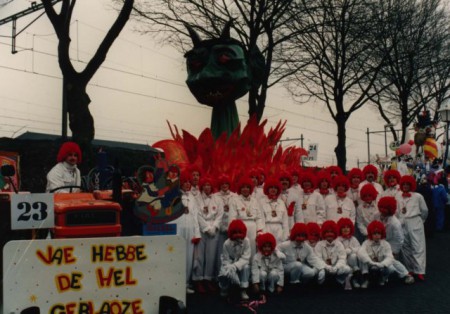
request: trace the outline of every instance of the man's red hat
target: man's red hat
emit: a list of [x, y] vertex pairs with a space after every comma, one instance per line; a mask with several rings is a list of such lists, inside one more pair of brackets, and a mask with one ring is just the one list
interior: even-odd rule
[[242, 177], [237, 184], [237, 193], [240, 194], [241, 194], [241, 190], [243, 186], [249, 186], [250, 190], [250, 194], [252, 193], [254, 188], [252, 180], [248, 177]]
[[332, 183], [333, 185], [333, 189], [336, 190], [338, 186], [343, 186], [345, 187], [345, 191], [349, 191], [348, 190], [350, 186], [350, 183], [347, 177], [343, 175], [337, 175], [339, 176], [335, 177]]
[[360, 178], [360, 180], [364, 180], [363, 173], [359, 168], [353, 168], [348, 172], [347, 176], [350, 181], [351, 181], [351, 179], [355, 177]]
[[319, 241], [321, 238], [321, 230], [319, 224], [314, 222], [311, 222], [307, 223], [307, 232], [308, 240], [314, 240]]
[[274, 187], [277, 188], [277, 197], [281, 192], [282, 188], [280, 183], [278, 179], [274, 177], [271, 177], [267, 179], [264, 184], [264, 191], [265, 195], [269, 195], [268, 192], [268, 191], [270, 187]]
[[366, 174], [372, 173], [376, 178], [378, 175], [378, 169], [373, 165], [369, 164], [364, 167], [362, 171], [364, 176], [364, 178], [368, 175]]
[[306, 182], [311, 182], [312, 188], [315, 188], [316, 186], [316, 181], [314, 175], [309, 171], [304, 171], [301, 175], [299, 179], [299, 183], [303, 188], [303, 183]]

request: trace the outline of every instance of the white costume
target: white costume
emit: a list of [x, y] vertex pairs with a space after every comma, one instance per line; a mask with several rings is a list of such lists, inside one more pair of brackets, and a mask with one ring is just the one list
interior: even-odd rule
[[284, 254], [276, 249], [269, 256], [265, 256], [260, 253], [262, 252], [257, 252], [253, 258], [251, 267], [252, 273], [252, 282], [258, 284], [259, 284], [261, 290], [266, 290], [266, 286], [270, 292], [275, 292], [275, 285], [284, 286], [284, 269], [282, 259], [285, 258]]
[[230, 221], [229, 218], [230, 205], [231, 201], [236, 195], [236, 193], [229, 191], [226, 192], [220, 191], [212, 195], [216, 200], [217, 204], [221, 207], [223, 213], [219, 229], [218, 240], [217, 248], [218, 246], [217, 255], [217, 264], [218, 262], [217, 268], [219, 269], [221, 264], [220, 263], [223, 245], [227, 237], [227, 232]]
[[347, 193], [347, 195], [353, 202], [355, 206], [355, 209], [362, 201], [360, 197], [359, 188], [360, 187], [354, 188], [350, 187], [350, 188]]
[[180, 217], [170, 223], [175, 223], [177, 227], [177, 234], [185, 239], [186, 249], [186, 275], [187, 283], [189, 283], [192, 274], [194, 253], [195, 245], [190, 241], [194, 238], [201, 238], [197, 216], [198, 215], [194, 197], [189, 193], [191, 192], [181, 191], [182, 196], [181, 197], [182, 201], [185, 211]]
[[337, 281], [342, 285], [345, 281], [346, 277], [352, 272], [346, 261], [347, 257], [346, 251], [344, 245], [339, 241], [335, 239], [331, 243], [326, 240], [322, 240], [318, 242], [314, 249], [318, 257], [326, 264], [325, 269], [327, 275], [335, 276]]
[[355, 222], [355, 218], [356, 212], [353, 201], [349, 197], [341, 198], [338, 197], [336, 193], [331, 195], [328, 195], [325, 199], [326, 220], [332, 220], [336, 222], [341, 218], [344, 217], [351, 219], [354, 224]]
[[418, 193], [412, 192], [410, 197], [403, 197], [402, 192], [398, 192], [396, 196], [397, 204], [397, 210], [396, 214], [402, 224], [405, 240], [401, 252], [403, 263], [409, 271], [419, 274], [425, 274], [426, 264], [426, 247], [424, 227], [424, 223], [428, 214], [428, 208], [422, 195]]
[[359, 270], [359, 264], [357, 256], [359, 250], [361, 246], [360, 242], [353, 236], [349, 238], [345, 238], [341, 236], [339, 236], [336, 240], [342, 243], [345, 249], [347, 257], [347, 264], [352, 270], [354, 272]]
[[361, 269], [362, 273], [366, 274], [373, 270], [374, 271], [376, 270], [381, 272], [382, 281], [385, 282], [390, 274], [393, 270], [392, 264], [393, 266], [394, 259], [391, 248], [388, 242], [382, 239], [377, 242], [368, 239], [363, 242], [358, 253], [358, 257], [360, 261]]
[[361, 201], [356, 209], [356, 227], [357, 227], [360, 234], [366, 238], [367, 238], [367, 225], [374, 220], [374, 216], [379, 213], [378, 209], [376, 205], [376, 201], [372, 201], [371, 203], [366, 203], [368, 202]]
[[399, 191], [399, 187], [400, 186], [396, 185], [392, 187], [387, 187], [379, 196], [379, 198], [386, 196], [388, 196], [395, 197], [396, 195]]
[[303, 223], [315, 222], [321, 225], [325, 221], [326, 217], [325, 208], [325, 204], [322, 197], [318, 192], [315, 191], [311, 193], [303, 193], [299, 199], [296, 205], [294, 213], [294, 218], [295, 222], [305, 222]]
[[273, 200], [268, 199], [270, 198], [265, 197], [260, 203], [264, 217], [265, 223], [265, 232], [271, 233], [275, 238], [278, 244], [284, 241], [288, 238], [289, 233], [289, 229], [287, 211], [286, 207], [283, 201], [279, 199]]
[[211, 195], [207, 196], [204, 192], [202, 192], [199, 199], [200, 200], [197, 205], [198, 215], [198, 219], [201, 235], [201, 240], [197, 248], [197, 255], [194, 262], [194, 269], [192, 279], [196, 281], [205, 279], [206, 280], [211, 280], [215, 279], [218, 271], [217, 252], [218, 232], [223, 214], [222, 208], [217, 203], [216, 199]]
[[319, 281], [322, 282], [325, 278], [325, 274], [323, 270], [325, 267], [325, 263], [315, 254], [314, 249], [305, 242], [299, 245], [296, 241], [292, 241], [288, 240], [280, 244], [278, 248], [287, 258], [283, 261], [285, 274], [289, 275], [290, 283], [294, 284], [302, 282], [306, 283], [310, 280], [319, 272]]
[[[71, 165], [64, 161], [58, 163], [51, 169], [47, 175], [47, 182], [46, 191], [47, 193], [54, 189], [59, 187], [70, 186], [81, 186], [81, 178], [80, 171], [76, 165]], [[65, 189], [59, 189], [53, 193], [63, 193], [78, 192], [81, 190], [78, 188], [74, 188], [70, 189], [69, 188]]]
[[381, 217], [380, 212], [373, 218], [380, 221], [384, 224], [386, 231], [386, 241], [390, 244], [392, 252], [394, 256], [393, 267], [394, 271], [401, 279], [409, 274], [405, 266], [398, 260], [395, 257], [399, 255], [404, 242], [404, 236], [401, 224], [397, 217], [393, 216]]
[[221, 258], [221, 266], [219, 274], [219, 285], [221, 289], [228, 289], [233, 284], [237, 284], [242, 288], [246, 288], [249, 286], [250, 268], [250, 257], [251, 253], [250, 242], [248, 238], [244, 238], [243, 240], [235, 240], [227, 239], [224, 243]]
[[263, 215], [260, 209], [257, 200], [253, 196], [245, 197], [242, 195], [236, 195], [230, 203], [230, 209], [228, 218], [230, 222], [236, 219], [239, 219], [243, 221], [247, 228], [247, 236], [250, 241], [251, 253], [251, 260], [256, 253], [256, 240], [257, 232], [264, 230], [264, 222]]

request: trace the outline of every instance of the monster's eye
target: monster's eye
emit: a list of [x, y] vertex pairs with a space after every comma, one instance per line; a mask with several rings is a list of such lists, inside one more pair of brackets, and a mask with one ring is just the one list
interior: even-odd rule
[[189, 65], [190, 69], [194, 71], [197, 71], [201, 69], [203, 65], [203, 63], [201, 61], [197, 60], [190, 60]]
[[219, 55], [218, 60], [220, 64], [224, 64], [228, 63], [231, 59], [230, 56], [224, 53], [223, 53]]

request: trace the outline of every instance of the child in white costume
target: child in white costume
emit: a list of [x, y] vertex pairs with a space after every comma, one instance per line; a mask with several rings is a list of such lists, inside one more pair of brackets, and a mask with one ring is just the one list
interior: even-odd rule
[[218, 233], [223, 214], [223, 209], [218, 205], [216, 200], [212, 193], [213, 181], [210, 177], [203, 177], [200, 182], [200, 188], [201, 192], [198, 204], [197, 203], [198, 219], [201, 235], [201, 240], [198, 246], [198, 253], [195, 262], [196, 268], [194, 269], [193, 278], [196, 284], [196, 290], [201, 293], [206, 293], [205, 287], [213, 292], [216, 291], [213, 281], [216, 279], [218, 271], [217, 266], [217, 253]]
[[390, 244], [394, 258], [393, 267], [395, 273], [399, 278], [403, 279], [406, 284], [410, 284], [414, 283], [414, 277], [410, 275], [406, 268], [399, 260], [400, 251], [404, 242], [404, 236], [402, 227], [400, 222], [395, 215], [397, 208], [397, 203], [395, 197], [390, 196], [386, 196], [379, 199], [378, 206], [379, 213], [373, 218], [380, 221], [384, 224], [386, 231], [386, 241]]
[[273, 178], [268, 178], [264, 186], [264, 192], [266, 196], [260, 203], [264, 217], [265, 223], [265, 232], [268, 232], [274, 235], [278, 243], [280, 243], [288, 238], [289, 231], [287, 210], [285, 205], [283, 201], [278, 198], [281, 191], [281, 187], [278, 179], [271, 177]]
[[325, 279], [325, 263], [315, 254], [314, 249], [309, 246], [306, 242], [307, 236], [307, 226], [303, 223], [296, 223], [291, 230], [290, 239], [278, 245], [278, 249], [287, 257], [283, 262], [285, 274], [288, 277], [291, 284], [306, 283], [308, 282], [317, 275], [317, 281], [322, 284]]
[[381, 194], [380, 196], [390, 196], [395, 197], [399, 190], [399, 188], [398, 184], [400, 181], [401, 176], [399, 172], [396, 170], [388, 170], [384, 173], [383, 178], [385, 185], [385, 189]]
[[182, 173], [180, 177], [181, 191], [181, 198], [184, 210], [184, 213], [178, 218], [171, 222], [176, 224], [177, 230], [177, 234], [185, 239], [186, 245], [186, 267], [187, 293], [194, 293], [190, 286], [190, 282], [193, 270], [194, 252], [196, 245], [200, 242], [201, 238], [197, 216], [197, 210], [194, 197], [190, 194], [191, 184], [188, 176], [186, 173]]
[[355, 219], [356, 212], [353, 201], [347, 196], [347, 192], [349, 188], [349, 182], [347, 177], [343, 176], [337, 176], [333, 181], [333, 186], [336, 193], [329, 195], [325, 198], [326, 220], [332, 220], [336, 222], [341, 218], [344, 217], [350, 218], [354, 223]]
[[363, 281], [360, 288], [367, 288], [369, 284], [369, 272], [372, 276], [376, 277], [380, 286], [384, 285], [393, 269], [391, 267], [394, 260], [390, 244], [385, 240], [386, 234], [384, 224], [376, 220], [370, 223], [367, 228], [368, 238], [361, 246], [360, 250], [358, 252], [358, 257], [360, 261], [361, 269], [363, 277]]
[[249, 238], [252, 252], [251, 259], [256, 253], [256, 240], [257, 234], [262, 232], [265, 226], [263, 216], [256, 198], [252, 194], [253, 185], [250, 178], [244, 177], [239, 182], [237, 185], [237, 190], [238, 194], [233, 198], [230, 204], [229, 220], [232, 221], [236, 219], [239, 219], [243, 221], [247, 228], [247, 238]]
[[288, 216], [288, 220], [289, 230], [293, 226], [294, 222], [294, 214], [293, 216], [295, 206], [298, 201], [298, 195], [294, 191], [290, 189], [292, 182], [292, 178], [289, 172], [285, 171], [281, 171], [279, 177], [280, 183], [282, 190], [279, 197], [284, 203], [287, 209]]
[[[338, 232], [338, 227], [335, 221], [329, 220], [323, 223], [322, 228], [322, 240], [318, 242], [315, 248], [315, 251], [318, 256], [325, 264], [326, 277], [334, 277], [339, 284], [344, 285], [347, 278], [350, 279], [351, 270], [347, 263], [347, 256], [345, 248], [341, 242], [337, 240]], [[348, 283], [347, 287], [349, 287]]]
[[231, 178], [225, 174], [220, 174], [217, 179], [217, 186], [219, 191], [213, 194], [222, 210], [223, 214], [220, 225], [218, 234], [217, 253], [217, 269], [219, 269], [221, 264], [220, 260], [222, 252], [223, 245], [227, 237], [228, 228], [231, 221], [229, 218], [229, 214], [231, 206], [232, 201], [237, 194], [231, 191], [230, 192], [231, 182]]
[[246, 225], [240, 220], [236, 219], [231, 222], [228, 229], [228, 239], [224, 242], [221, 260], [222, 262], [218, 278], [221, 291], [221, 296], [227, 296], [230, 286], [234, 284], [239, 285], [241, 289], [241, 299], [248, 300], [249, 298], [245, 290], [249, 287], [250, 268], [250, 257], [251, 253], [250, 242], [246, 235]]
[[332, 194], [334, 194], [334, 191], [332, 187], [332, 183], [331, 178], [328, 172], [324, 170], [320, 170], [316, 175], [316, 179], [317, 187], [316, 191], [323, 197], [324, 201], [326, 197]]
[[378, 193], [373, 185], [367, 184], [361, 188], [360, 193], [360, 197], [361, 201], [356, 209], [356, 222], [357, 231], [356, 236], [362, 243], [367, 237], [367, 228], [368, 224], [374, 220], [374, 215], [378, 213], [377, 202], [376, 203]]
[[405, 238], [403, 246], [401, 250], [401, 256], [403, 263], [408, 270], [417, 276], [418, 280], [424, 280], [426, 265], [426, 247], [424, 227], [424, 223], [428, 214], [428, 208], [422, 195], [414, 192], [416, 188], [416, 182], [413, 176], [406, 175], [400, 178], [400, 191], [396, 194], [397, 206], [397, 216], [402, 224], [404, 234]]
[[315, 182], [313, 174], [309, 171], [305, 171], [300, 178], [300, 184], [302, 188], [303, 192], [295, 206], [294, 217], [295, 222], [302, 222], [306, 223], [313, 222], [318, 223], [320, 226], [325, 220], [326, 213], [325, 212], [325, 206], [323, 198], [315, 189]]
[[318, 223], [312, 222], [310, 222], [306, 224], [307, 228], [307, 240], [306, 242], [313, 248], [315, 248], [316, 244], [321, 240], [321, 229]]
[[349, 197], [354, 203], [356, 209], [361, 201], [360, 199], [359, 186], [360, 184], [363, 180], [363, 175], [362, 171], [358, 168], [353, 168], [348, 172], [347, 176], [349, 180], [350, 184], [350, 188], [347, 194], [348, 194]]
[[258, 251], [252, 261], [252, 280], [255, 293], [264, 292], [267, 290], [272, 293], [276, 291], [276, 293], [280, 293], [283, 291], [284, 281], [284, 269], [282, 260], [285, 258], [284, 254], [276, 249], [276, 239], [271, 233], [263, 233], [258, 236]]
[[351, 268], [352, 274], [351, 278], [351, 282], [354, 288], [360, 288], [361, 280], [361, 275], [359, 263], [357, 256], [359, 250], [361, 246], [360, 243], [354, 235], [354, 225], [352, 221], [348, 218], [340, 218], [338, 221], [338, 227], [339, 235], [337, 239], [339, 241], [342, 243], [346, 251], [347, 259], [347, 265]]

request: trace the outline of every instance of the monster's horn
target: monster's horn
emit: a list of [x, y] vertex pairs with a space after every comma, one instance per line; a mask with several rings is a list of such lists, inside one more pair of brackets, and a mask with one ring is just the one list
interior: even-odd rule
[[230, 19], [225, 25], [220, 36], [221, 39], [230, 39], [230, 29], [233, 23], [233, 19]]
[[202, 41], [199, 35], [198, 34], [189, 24], [185, 23], [184, 24], [188, 31], [193, 43], [194, 47], [197, 47], [200, 43]]

